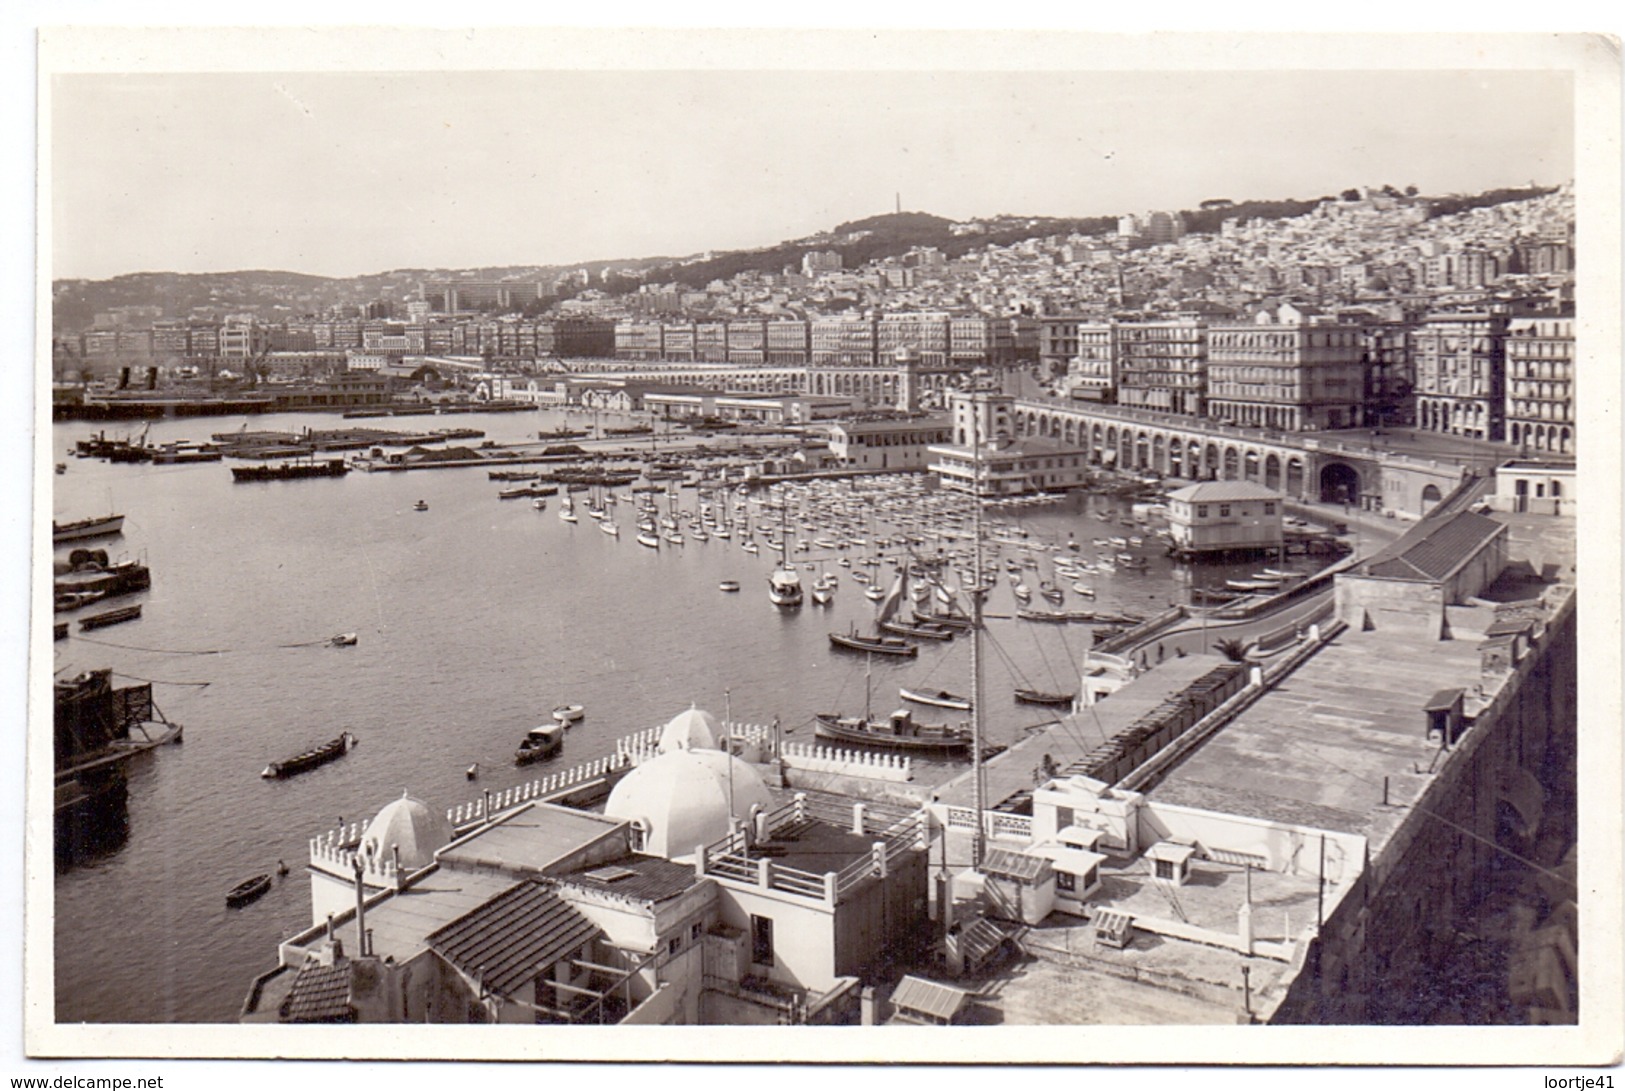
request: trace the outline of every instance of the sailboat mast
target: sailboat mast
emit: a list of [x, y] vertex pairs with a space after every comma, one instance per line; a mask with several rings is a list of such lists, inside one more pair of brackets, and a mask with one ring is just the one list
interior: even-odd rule
[[981, 711], [984, 707], [980, 650], [982, 619], [983, 577], [981, 509], [980, 491], [982, 472], [980, 436], [981, 415], [973, 391], [972, 396], [971, 428], [973, 443], [972, 484], [974, 580], [971, 597], [971, 660], [972, 682], [971, 709], [973, 790], [976, 819], [973, 837], [972, 863], [979, 871], [984, 861], [984, 831], [986, 800], [981, 722]]

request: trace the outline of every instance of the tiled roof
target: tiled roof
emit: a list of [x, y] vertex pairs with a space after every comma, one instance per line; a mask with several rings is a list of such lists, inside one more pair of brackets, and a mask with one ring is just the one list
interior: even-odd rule
[[324, 965], [315, 961], [309, 961], [299, 969], [288, 994], [279, 1008], [279, 1015], [285, 1022], [308, 1023], [348, 1022], [354, 1020], [355, 1012], [349, 1001], [350, 983], [350, 963], [344, 962], [334, 965]]
[[1433, 581], [1442, 580], [1506, 528], [1504, 524], [1470, 511], [1462, 511], [1442, 522], [1430, 525], [1425, 522], [1365, 565], [1366, 574], [1385, 578]]
[[1240, 501], [1259, 499], [1281, 499], [1281, 493], [1254, 482], [1242, 481], [1210, 481], [1187, 486], [1169, 494], [1169, 500], [1206, 503]]
[[510, 997], [546, 967], [571, 952], [598, 932], [597, 927], [548, 887], [535, 882], [522, 881], [428, 936], [429, 947], [469, 978], [481, 981], [488, 991]]

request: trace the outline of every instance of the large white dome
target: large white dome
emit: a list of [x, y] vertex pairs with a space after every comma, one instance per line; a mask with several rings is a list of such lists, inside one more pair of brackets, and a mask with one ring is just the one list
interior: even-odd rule
[[663, 753], [681, 749], [718, 749], [717, 739], [724, 734], [721, 724], [714, 715], [706, 711], [692, 707], [674, 717], [663, 729], [658, 744], [658, 749]]
[[452, 824], [444, 814], [403, 792], [403, 797], [386, 805], [368, 825], [362, 837], [362, 850], [385, 862], [392, 858], [392, 847], [399, 846], [400, 862], [403, 869], [417, 869], [432, 863], [436, 851], [450, 843], [454, 835]]
[[605, 816], [630, 820], [642, 831], [642, 851], [668, 859], [691, 856], [698, 846], [709, 844], [729, 834], [731, 768], [732, 813], [745, 820], [754, 804], [768, 810], [774, 806], [771, 795], [754, 767], [717, 749], [676, 749], [663, 754], [637, 767], [615, 786], [605, 806]]

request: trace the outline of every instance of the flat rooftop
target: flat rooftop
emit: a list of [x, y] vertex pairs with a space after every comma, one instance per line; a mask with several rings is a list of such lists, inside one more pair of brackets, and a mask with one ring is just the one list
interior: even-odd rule
[[626, 823], [599, 814], [553, 804], [535, 803], [441, 851], [437, 856], [441, 863], [463, 872], [481, 868], [499, 870], [517, 877], [539, 873]]

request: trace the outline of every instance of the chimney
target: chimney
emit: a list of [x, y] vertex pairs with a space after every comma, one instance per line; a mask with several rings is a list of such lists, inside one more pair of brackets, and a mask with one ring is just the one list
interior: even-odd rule
[[363, 879], [363, 865], [359, 854], [353, 857], [353, 868], [356, 903], [356, 926], [358, 937], [358, 956], [367, 956], [370, 952], [367, 946], [367, 933], [365, 927], [365, 891]]

